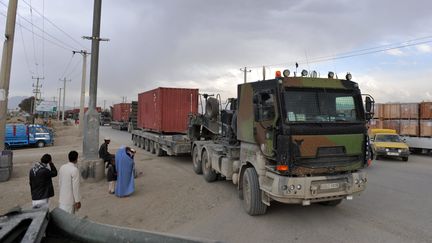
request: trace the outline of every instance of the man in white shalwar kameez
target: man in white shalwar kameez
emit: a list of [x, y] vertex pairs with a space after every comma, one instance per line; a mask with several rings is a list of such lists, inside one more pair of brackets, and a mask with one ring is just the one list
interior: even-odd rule
[[80, 190], [80, 178], [79, 171], [76, 165], [78, 158], [78, 153], [75, 151], [71, 151], [68, 155], [69, 163], [62, 165], [59, 171], [59, 208], [69, 213], [74, 214], [81, 206], [80, 199], [81, 201]]

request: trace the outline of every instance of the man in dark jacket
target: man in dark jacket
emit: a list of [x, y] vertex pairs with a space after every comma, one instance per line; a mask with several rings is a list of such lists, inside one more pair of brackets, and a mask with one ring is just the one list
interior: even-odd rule
[[48, 207], [49, 205], [49, 198], [54, 196], [54, 190], [52, 182], [52, 177], [57, 177], [57, 170], [52, 161], [52, 157], [48, 154], [44, 154], [41, 159], [41, 161], [36, 163], [31, 169], [29, 173], [29, 182], [31, 190], [32, 202], [33, 208]]
[[110, 137], [109, 139], [108, 137], [104, 139], [104, 143], [102, 144], [101, 145], [99, 151], [99, 158], [103, 159], [104, 161], [110, 163], [111, 161], [114, 157], [114, 155], [108, 152], [108, 146], [110, 142]]

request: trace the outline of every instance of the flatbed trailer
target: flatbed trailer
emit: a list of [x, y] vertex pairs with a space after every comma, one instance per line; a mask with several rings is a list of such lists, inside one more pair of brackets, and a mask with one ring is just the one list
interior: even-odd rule
[[135, 146], [137, 146], [158, 156], [169, 155], [182, 155], [191, 153], [191, 142], [186, 134], [179, 133], [173, 134], [166, 134], [145, 130], [136, 129], [131, 132], [131, 138]]
[[405, 136], [401, 136], [402, 139], [407, 143], [409, 147], [412, 152], [423, 153], [428, 154], [432, 154], [432, 137], [421, 137]]
[[121, 130], [127, 130], [128, 128], [128, 122], [123, 122], [113, 121], [110, 123], [112, 128], [114, 129]]

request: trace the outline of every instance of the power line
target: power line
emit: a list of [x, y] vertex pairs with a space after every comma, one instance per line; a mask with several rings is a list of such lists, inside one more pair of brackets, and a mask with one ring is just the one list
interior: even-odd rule
[[51, 24], [57, 29], [68, 37], [73, 41], [83, 48], [85, 48], [82, 44], [73, 37], [70, 35], [65, 31], [59, 27], [34, 8], [29, 3], [24, 0], [21, 1], [24, 2], [26, 4], [31, 8], [44, 19], [49, 23]]
[[36, 55], [36, 51], [35, 40], [34, 35], [35, 37], [34, 31], [33, 16], [31, 4], [31, 0], [30, 1], [30, 17], [31, 27], [32, 37], [33, 49], [33, 53], [34, 61], [36, 68], [36, 73], [39, 77], [38, 67], [38, 64]]
[[[77, 48], [68, 44], [52, 35], [46, 32], [45, 33], [44, 27], [42, 28], [34, 24], [26, 18], [19, 14], [17, 14], [19, 17], [28, 23], [33, 27], [34, 27], [42, 32], [43, 35], [41, 36], [35, 33], [35, 35], [39, 37], [43, 40], [47, 40], [44, 35], [46, 34], [46, 35], [63, 45], [66, 46], [72, 50]], [[0, 1], [0, 5], [1, 4], [6, 7], [8, 6], [4, 3]]]
[[[42, 39], [42, 76], [45, 76], [45, 50], [44, 39]], [[45, 20], [43, 17], [42, 22], [42, 37], [44, 37], [45, 33]], [[44, 16], [45, 14], [45, 0], [42, 0], [42, 12]]]
[[28, 54], [27, 53], [25, 44], [24, 37], [21, 25], [20, 23], [20, 19], [18, 19], [19, 23], [18, 25], [20, 26], [20, 31], [21, 37], [24, 53], [27, 66], [29, 72], [31, 76], [34, 74], [31, 70], [29, 62]]
[[73, 66], [71, 70], [65, 77], [73, 78], [72, 77], [72, 73], [73, 75], [76, 70], [78, 66], [81, 62], [80, 58], [79, 60], [78, 58], [77, 61], [74, 66]]
[[66, 67], [63, 72], [61, 76], [62, 77], [66, 77], [64, 76], [70, 65], [74, 56], [74, 55], [73, 53], [69, 61], [68, 60], [68, 65], [67, 63]]
[[[401, 42], [383, 45], [351, 51], [329, 56], [316, 57], [308, 60], [304, 60], [298, 61], [299, 64], [312, 63], [324, 62], [332, 60], [344, 59], [359, 56], [367, 55], [391, 50], [404, 48], [424, 44], [432, 42], [432, 36], [425, 36], [423, 37], [417, 38]], [[292, 64], [297, 61], [293, 60], [288, 62], [276, 64], [270, 64], [264, 66], [283, 66], [288, 64]], [[262, 66], [253, 66], [250, 68], [258, 68]], [[420, 41], [424, 39], [426, 41]]]
[[[40, 35], [36, 33], [35, 34], [35, 35], [42, 39], [43, 39], [48, 42], [58, 47], [68, 51], [71, 51], [72, 48], [70, 48], [66, 47], [61, 44], [55, 42], [49, 39], [45, 38], [44, 38]], [[23, 25], [22, 25], [18, 23], [17, 23], [19, 26], [28, 31], [31, 32], [31, 30]], [[5, 16], [3, 17], [7, 17], [5, 13], [1, 12], [0, 11], [0, 15]]]

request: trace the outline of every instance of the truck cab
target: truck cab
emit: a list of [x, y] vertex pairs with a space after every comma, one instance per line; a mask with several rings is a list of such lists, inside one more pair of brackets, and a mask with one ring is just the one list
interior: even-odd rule
[[41, 125], [33, 124], [28, 125], [24, 124], [6, 124], [5, 148], [9, 148], [26, 146], [30, 145], [38, 147], [43, 147], [47, 145], [52, 145], [54, 142], [53, 134], [51, 130], [45, 126]]
[[[201, 139], [193, 143], [193, 159], [195, 172], [202, 172], [206, 181], [213, 181], [218, 173], [238, 186], [240, 197], [244, 199], [244, 208], [249, 215], [264, 214], [271, 201], [307, 205], [317, 202], [328, 205], [337, 205], [344, 199], [351, 199], [366, 188], [367, 178], [366, 174], [362, 169], [368, 165], [368, 137], [366, 123], [373, 115], [373, 99], [368, 95], [364, 103], [358, 84], [350, 80], [350, 75], [345, 79], [335, 79], [330, 74], [328, 78], [307, 77], [307, 74], [297, 77], [289, 76], [289, 72], [284, 71], [284, 77], [277, 75], [275, 79], [239, 84], [236, 103], [237, 109], [232, 119], [236, 125], [231, 127], [237, 143], [227, 143], [222, 134], [211, 141]], [[229, 122], [225, 123], [222, 118], [221, 126], [229, 126]], [[203, 170], [195, 169], [201, 165]]]

